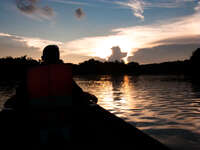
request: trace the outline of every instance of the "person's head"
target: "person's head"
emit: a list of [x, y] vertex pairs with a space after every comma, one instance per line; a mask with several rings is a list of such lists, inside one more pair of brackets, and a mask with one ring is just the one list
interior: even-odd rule
[[60, 57], [59, 48], [57, 45], [49, 45], [44, 48], [42, 57], [41, 57], [43, 62], [46, 63], [58, 63], [60, 61]]

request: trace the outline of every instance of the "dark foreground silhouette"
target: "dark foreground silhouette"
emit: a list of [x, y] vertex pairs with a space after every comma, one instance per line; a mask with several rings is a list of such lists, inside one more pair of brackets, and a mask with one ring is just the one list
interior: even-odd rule
[[[1, 147], [5, 144], [7, 148], [19, 148], [24, 149], [28, 147], [28, 149], [36, 149], [40, 148], [49, 149], [69, 149], [73, 147], [72, 149], [78, 147], [90, 149], [94, 149], [94, 146], [100, 148], [105, 148], [110, 147], [115, 148], [123, 146], [123, 149], [133, 148], [136, 149], [146, 149], [163, 150], [167, 150], [168, 148], [156, 140], [150, 137], [126, 122], [110, 113], [99, 106], [90, 104], [86, 107], [82, 108], [74, 108], [72, 112], [70, 117], [65, 117], [65, 119], [61, 121], [59, 120], [52, 120], [47, 122], [30, 119], [29, 113], [27, 114], [9, 111], [9, 112], [4, 111], [0, 113], [1, 123], [1, 128], [2, 130], [0, 135], [1, 139]], [[69, 116], [67, 109], [63, 116]], [[49, 136], [47, 140], [45, 136]]]
[[54, 45], [45, 47], [42, 58], [43, 62], [42, 65], [30, 68], [27, 73], [26, 79], [16, 92], [16, 96], [9, 99], [5, 105], [6, 108], [0, 113], [1, 122], [0, 126], [2, 130], [0, 136], [1, 147], [6, 146], [6, 148], [25, 149], [73, 149], [77, 147], [92, 149], [96, 146], [104, 148], [108, 146], [116, 147], [121, 146], [128, 148], [131, 146], [138, 149], [148, 148], [160, 150], [169, 149], [159, 142], [145, 134], [126, 122], [110, 113], [97, 105], [97, 98], [93, 95], [86, 93], [73, 81], [70, 66], [64, 64], [60, 61], [58, 47]]

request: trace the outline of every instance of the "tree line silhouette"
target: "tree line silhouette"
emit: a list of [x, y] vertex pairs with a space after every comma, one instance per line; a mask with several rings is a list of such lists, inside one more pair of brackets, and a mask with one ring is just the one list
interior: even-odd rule
[[14, 58], [10, 56], [9, 57], [1, 58], [0, 59], [0, 80], [11, 79], [24, 79], [26, 76], [26, 72], [28, 68], [35, 66], [40, 64], [40, 61], [35, 60], [25, 55], [25, 56], [18, 57]]
[[[139, 63], [135, 62], [131, 62], [127, 64], [126, 65], [123, 61], [119, 62], [120, 61], [110, 62], [109, 61], [103, 62], [97, 60], [91, 59], [90, 59], [79, 64], [78, 65], [69, 63], [67, 64], [72, 66], [73, 74], [75, 75], [96, 74], [100, 74], [104, 75], [108, 74], [112, 75], [125, 74], [139, 75], [144, 74], [152, 74], [156, 75], [165, 74], [178, 74], [191, 75], [196, 77], [200, 75], [199, 67], [200, 65], [200, 48], [199, 48], [194, 51], [192, 55], [189, 59], [181, 61], [176, 61], [159, 63], [151, 64], [140, 65]], [[23, 79], [25, 78], [27, 69], [31, 67], [36, 66], [41, 64], [41, 61], [35, 60], [25, 55], [25, 56], [15, 58], [11, 57], [0, 58], [0, 80], [11, 79]]]

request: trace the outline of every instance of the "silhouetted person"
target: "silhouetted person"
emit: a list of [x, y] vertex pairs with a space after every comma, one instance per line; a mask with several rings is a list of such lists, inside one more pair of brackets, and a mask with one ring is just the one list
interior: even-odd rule
[[[34, 141], [39, 139], [39, 143], [45, 144], [48, 146], [53, 143], [60, 144], [65, 144], [71, 140], [72, 136], [72, 127], [76, 126], [77, 123], [74, 123], [74, 120], [82, 115], [83, 116], [84, 111], [87, 111], [87, 107], [92, 103], [97, 103], [97, 99], [95, 96], [83, 91], [75, 82], [72, 78], [72, 69], [70, 65], [63, 64], [62, 60], [60, 60], [59, 48], [55, 45], [50, 45], [45, 47], [43, 52], [41, 65], [29, 69], [25, 80], [19, 87], [16, 91], [16, 96], [12, 100], [8, 101], [6, 105], [10, 104], [16, 111], [28, 121], [29, 120], [32, 127], [28, 127], [30, 132], [30, 128], [32, 133], [27, 135], [27, 137], [31, 135]], [[39, 128], [37, 131], [37, 126]]]
[[[67, 92], [68, 96], [72, 98], [71, 104], [72, 102], [74, 106], [76, 105], [77, 107], [83, 105], [90, 103], [90, 102], [97, 103], [97, 98], [93, 95], [83, 91], [75, 82], [72, 78], [72, 71], [71, 66], [65, 65], [61, 59], [60, 61], [60, 55], [58, 46], [54, 45], [49, 45], [44, 48], [42, 57], [42, 65], [38, 67], [35, 67], [29, 70], [27, 74], [27, 79], [23, 82], [22, 83], [16, 91], [16, 95], [10, 103], [9, 101], [4, 105], [13, 105], [14, 108], [18, 110], [23, 110], [28, 108], [25, 108], [31, 105], [29, 103], [32, 98], [32, 95], [35, 99], [34, 95], [38, 96], [41, 102], [43, 101], [42, 97], [46, 99], [47, 98], [63, 96], [63, 98], [66, 97]], [[55, 105], [61, 105], [62, 108], [62, 104], [60, 104], [59, 99], [55, 99]], [[61, 100], [62, 102], [65, 101], [70, 101], [66, 99], [67, 100]], [[63, 102], [63, 108], [65, 104]], [[35, 91], [38, 89], [40, 91]], [[39, 104], [40, 102], [36, 102]], [[48, 105], [48, 101], [46, 104]]]
[[60, 61], [60, 55], [58, 46], [54, 45], [49, 45], [44, 48], [42, 57], [41, 57], [44, 64], [58, 64], [63, 63], [61, 59]]

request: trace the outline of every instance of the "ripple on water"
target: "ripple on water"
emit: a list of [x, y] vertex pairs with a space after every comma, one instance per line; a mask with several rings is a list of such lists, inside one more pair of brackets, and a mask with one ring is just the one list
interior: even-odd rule
[[[86, 90], [102, 98], [98, 101], [100, 101], [103, 107], [115, 113], [117, 116], [122, 117], [128, 122], [136, 126], [150, 135], [155, 136], [159, 140], [164, 141], [163, 143], [167, 144], [174, 148], [185, 149], [190, 150], [197, 147], [200, 149], [199, 142], [196, 138], [199, 138], [200, 133], [199, 135], [198, 131], [200, 127], [200, 86], [195, 85], [182, 77], [176, 76], [141, 76], [137, 77], [129, 76], [121, 76], [117, 78], [112, 76], [106, 77], [105, 81], [105, 76], [97, 82], [100, 84], [91, 87], [87, 86]], [[187, 136], [191, 136], [196, 137], [188, 139]], [[104, 89], [103, 89], [101, 85], [104, 85]], [[87, 82], [83, 83], [87, 85]], [[84, 89], [84, 85], [82, 84], [82, 85]]]

